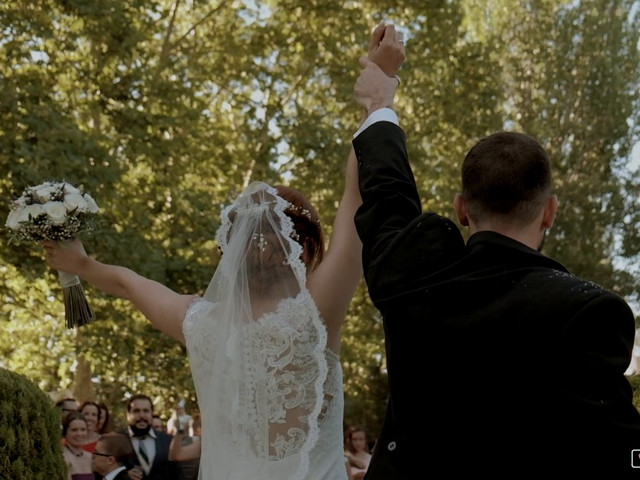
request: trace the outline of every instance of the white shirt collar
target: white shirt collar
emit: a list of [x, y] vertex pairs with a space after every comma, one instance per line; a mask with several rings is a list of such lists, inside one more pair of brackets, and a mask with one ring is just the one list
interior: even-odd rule
[[385, 121], [393, 123], [399, 126], [399, 120], [397, 114], [390, 108], [385, 107], [375, 111], [371, 113], [355, 134], [354, 133], [353, 138], [355, 138], [367, 128], [373, 124], [378, 122]]
[[126, 467], [125, 466], [121, 466], [113, 470], [107, 474], [103, 477], [103, 480], [113, 480], [117, 474], [124, 470], [126, 470]]

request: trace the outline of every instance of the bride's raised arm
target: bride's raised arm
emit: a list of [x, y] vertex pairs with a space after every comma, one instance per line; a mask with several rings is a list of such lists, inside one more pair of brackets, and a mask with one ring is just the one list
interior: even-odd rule
[[47, 253], [47, 261], [53, 268], [77, 275], [92, 285], [110, 295], [130, 300], [160, 331], [184, 343], [184, 337], [182, 331], [182, 325], [185, 313], [194, 295], [182, 295], [159, 283], [140, 275], [125, 267], [102, 263], [87, 255], [83, 245], [78, 239], [65, 242], [56, 242], [50, 241], [42, 242]]
[[320, 265], [308, 277], [308, 288], [327, 326], [329, 347], [338, 353], [340, 342], [340, 330], [345, 319], [348, 308], [356, 288], [362, 276], [361, 243], [355, 228], [354, 217], [356, 210], [362, 202], [358, 187], [356, 158], [352, 147], [348, 158], [346, 170], [345, 189], [334, 220], [332, 233], [328, 248]]

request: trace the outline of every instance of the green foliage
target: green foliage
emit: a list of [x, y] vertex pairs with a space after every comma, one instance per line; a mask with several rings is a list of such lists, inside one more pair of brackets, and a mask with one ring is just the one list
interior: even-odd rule
[[60, 413], [48, 396], [24, 376], [4, 369], [0, 369], [0, 479], [27, 480], [54, 479], [63, 480], [67, 478], [67, 468], [64, 460], [60, 438]]
[[[407, 57], [396, 102], [425, 207], [449, 215], [464, 153], [483, 135], [504, 128], [523, 130], [540, 139], [552, 155], [561, 210], [544, 250], [579, 274], [634, 300], [640, 278], [631, 268], [640, 251], [639, 175], [629, 168], [630, 149], [639, 136], [639, 15], [631, 16], [632, 0], [600, 0], [523, 2], [512, 0], [429, 0], [346, 2], [331, 0], [208, 1], [188, 2], [161, 0], [130, 1], [8, 0], [0, 4], [4, 37], [0, 45], [0, 218], [6, 218], [10, 202], [27, 186], [58, 177], [85, 188], [100, 206], [104, 229], [84, 241], [88, 252], [104, 262], [125, 265], [182, 293], [203, 293], [220, 258], [213, 242], [221, 207], [253, 179], [288, 184], [306, 192], [319, 209], [328, 235], [343, 186], [344, 163], [361, 113], [352, 100], [359, 56], [365, 54], [370, 30], [382, 19], [393, 21], [407, 33]], [[197, 403], [183, 346], [154, 330], [128, 302], [111, 298], [85, 285], [85, 291], [97, 321], [76, 331], [65, 329], [61, 289], [37, 246], [17, 246], [0, 236], [1, 311], [0, 364], [29, 377], [45, 392], [75, 391], [79, 399], [97, 398], [110, 404], [114, 423], [123, 424], [125, 398], [136, 391], [149, 394], [165, 419], [178, 398], [187, 398], [187, 409], [196, 412]], [[342, 336], [347, 423], [359, 423], [375, 436], [386, 404], [386, 376], [382, 324], [362, 285], [355, 297]]]
[[629, 215], [637, 215], [638, 204], [625, 199], [637, 198], [638, 190], [627, 183], [621, 173], [629, 163], [631, 149], [640, 132], [639, 112], [637, 108], [640, 53], [637, 48], [640, 29], [640, 16], [630, 17], [633, 1], [603, 0], [584, 0], [580, 2], [541, 2], [504, 10], [505, 14], [495, 19], [501, 27], [495, 31], [505, 47], [499, 51], [503, 64], [508, 102], [508, 118], [512, 126], [530, 133], [543, 142], [552, 159], [556, 189], [560, 202], [558, 216], [545, 247], [546, 254], [561, 260], [570, 270], [632, 299], [638, 288], [638, 279], [615, 272], [614, 257], [625, 253], [619, 250], [620, 238], [638, 235], [630, 232], [627, 223]]
[[627, 377], [632, 387], [633, 391], [633, 403], [636, 409], [640, 410], [640, 373], [634, 373]]
[[355, 341], [345, 341], [341, 353], [343, 369], [343, 378], [345, 390], [345, 405], [344, 420], [345, 426], [358, 425], [364, 428], [368, 433], [375, 434], [381, 426], [386, 410], [386, 400], [388, 393], [388, 388], [385, 356], [380, 352], [380, 347], [383, 343], [383, 328], [380, 315], [367, 299], [367, 294], [363, 282], [360, 289], [356, 293], [349, 316], [343, 328], [343, 337]]

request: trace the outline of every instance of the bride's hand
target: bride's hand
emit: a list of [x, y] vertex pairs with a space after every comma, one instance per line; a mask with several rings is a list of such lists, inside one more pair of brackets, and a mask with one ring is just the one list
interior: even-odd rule
[[373, 32], [370, 41], [368, 59], [374, 62], [384, 71], [387, 76], [392, 77], [396, 75], [402, 64], [405, 58], [405, 50], [401, 32], [397, 32], [394, 25], [390, 25], [380, 24]]
[[76, 237], [72, 240], [59, 242], [49, 240], [42, 242], [46, 253], [46, 260], [50, 266], [57, 270], [73, 274], [78, 274], [82, 263], [87, 256], [82, 243]]

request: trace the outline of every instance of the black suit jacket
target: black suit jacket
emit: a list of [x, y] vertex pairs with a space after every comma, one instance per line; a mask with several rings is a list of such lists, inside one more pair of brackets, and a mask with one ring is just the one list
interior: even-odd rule
[[423, 213], [407, 153], [404, 132], [391, 122], [380, 122], [369, 127], [353, 141], [359, 167], [359, 180], [363, 203], [354, 217], [363, 246], [363, 266], [370, 297], [383, 316], [390, 397], [366, 480], [408, 479], [443, 471], [443, 478], [456, 478], [461, 474], [488, 474], [494, 478], [521, 478], [532, 473], [547, 475], [551, 473], [602, 475], [606, 478], [623, 478], [640, 472], [631, 468], [631, 449], [640, 449], [640, 416], [632, 403], [632, 391], [624, 373], [629, 364], [635, 333], [634, 316], [626, 301], [595, 284], [571, 275], [561, 264], [512, 239], [494, 232], [478, 232], [465, 243], [458, 227], [448, 219], [434, 213]]
[[[156, 436], [155, 441], [156, 453], [149, 474], [142, 477], [146, 480], [177, 480], [178, 476], [177, 463], [169, 461], [168, 457], [172, 436], [160, 431], [154, 430]], [[134, 453], [127, 464], [127, 471], [136, 465], [141, 465], [134, 448]], [[129, 436], [129, 432], [126, 430], [119, 432]]]

